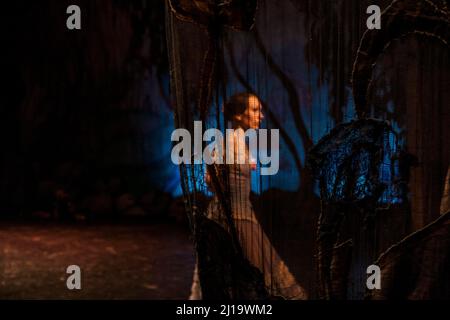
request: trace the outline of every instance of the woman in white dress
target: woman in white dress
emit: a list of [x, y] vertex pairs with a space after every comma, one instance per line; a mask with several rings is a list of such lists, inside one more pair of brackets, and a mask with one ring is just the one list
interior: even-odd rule
[[[245, 157], [245, 164], [238, 164], [228, 165], [228, 194], [231, 206], [232, 216], [242, 250], [244, 255], [253, 266], [259, 269], [263, 276], [266, 289], [270, 295], [282, 297], [286, 299], [306, 299], [307, 295], [304, 290], [297, 282], [274, 248], [257, 219], [250, 200], [251, 184], [251, 171], [257, 168], [253, 160], [251, 162], [248, 148], [239, 145], [238, 129], [258, 129], [264, 117], [260, 100], [254, 94], [242, 93], [232, 97], [224, 106], [224, 115], [229, 127], [236, 130], [231, 143], [234, 147], [234, 156], [235, 162], [240, 155]], [[208, 208], [207, 217], [227, 229], [226, 216], [217, 196], [215, 195]], [[196, 269], [192, 290], [191, 299], [201, 299], [201, 287]], [[209, 186], [211, 178], [207, 172], [205, 179]], [[227, 145], [227, 150], [231, 148]]]

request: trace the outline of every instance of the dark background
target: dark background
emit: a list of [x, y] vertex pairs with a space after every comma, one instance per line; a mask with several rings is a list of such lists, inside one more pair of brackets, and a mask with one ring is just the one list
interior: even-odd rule
[[[192, 277], [193, 251], [185, 218], [177, 167], [170, 162], [170, 135], [174, 127], [173, 114], [169, 100], [169, 82], [165, 32], [164, 1], [10, 1], [2, 7], [1, 58], [2, 97], [0, 105], [0, 299], [182, 299], [188, 297]], [[82, 271], [82, 291], [69, 291], [66, 287], [66, 267], [73, 264], [79, 265]], [[66, 27], [66, 7], [76, 3], [81, 9], [82, 29], [70, 31]]]
[[169, 82], [164, 17], [164, 1], [77, 1], [82, 11], [82, 29], [70, 31], [66, 27], [66, 9], [71, 1], [16, 1], [6, 4], [3, 11], [2, 64], [3, 94], [0, 120], [1, 142], [0, 218], [13, 217], [29, 218], [34, 215], [84, 216], [90, 218], [111, 218], [126, 214], [135, 215], [161, 215], [172, 203], [172, 197], [180, 196], [178, 169], [167, 160], [170, 153], [170, 134], [173, 129], [173, 119], [169, 99]]

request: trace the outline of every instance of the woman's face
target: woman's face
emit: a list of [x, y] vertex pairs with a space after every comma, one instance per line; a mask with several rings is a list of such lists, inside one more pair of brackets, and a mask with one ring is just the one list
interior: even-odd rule
[[243, 128], [258, 129], [260, 126], [261, 122], [264, 117], [262, 110], [262, 106], [260, 100], [255, 96], [250, 96], [248, 99], [248, 105], [244, 113], [236, 116], [237, 121]]

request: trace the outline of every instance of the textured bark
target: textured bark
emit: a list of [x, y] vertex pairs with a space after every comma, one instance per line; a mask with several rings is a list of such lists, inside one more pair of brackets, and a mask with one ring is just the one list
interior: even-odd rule
[[[319, 220], [317, 241], [318, 245], [318, 266], [320, 294], [323, 299], [345, 299], [347, 295], [347, 283], [352, 259], [364, 265], [365, 260], [370, 259], [370, 255], [365, 252], [373, 253], [374, 242], [371, 238], [374, 225], [366, 223], [376, 214], [377, 202], [385, 187], [381, 182], [378, 169], [383, 158], [385, 133], [391, 129], [383, 122], [370, 119], [357, 121], [347, 124], [339, 125], [326, 136], [309, 152], [309, 163], [320, 183], [322, 202], [321, 214]], [[368, 162], [364, 175], [358, 174], [359, 165], [363, 165], [364, 159]], [[351, 240], [356, 250], [351, 257], [350, 244], [347, 237]], [[366, 236], [361, 236], [361, 231], [367, 228]], [[345, 241], [344, 245], [339, 243], [341, 237]], [[369, 153], [368, 159], [360, 156]], [[361, 272], [359, 268], [355, 271], [358, 276]], [[359, 192], [365, 190], [364, 195]], [[347, 229], [348, 233], [343, 232]]]
[[257, 0], [232, 0], [224, 1], [202, 0], [169, 0], [170, 6], [173, 11], [178, 18], [185, 21], [197, 23], [205, 27], [210, 27], [214, 24], [225, 26], [241, 30], [248, 30], [253, 26], [254, 20], [254, 16], [257, 4]]
[[333, 254], [333, 259], [331, 265], [330, 275], [331, 291], [330, 298], [337, 300], [345, 300], [347, 296], [348, 284], [348, 277], [350, 274], [351, 263], [352, 257], [352, 240], [349, 240], [334, 247]]
[[375, 300], [388, 299], [406, 299], [419, 300], [437, 299], [448, 300], [450, 297], [450, 274], [449, 270], [450, 262], [450, 212], [448, 212], [435, 221], [422, 229], [412, 234], [386, 251], [375, 263], [381, 270], [381, 290], [373, 290], [367, 293], [367, 298]]
[[449, 168], [444, 184], [444, 190], [443, 195], [441, 201], [440, 213], [443, 214], [444, 214], [449, 211], [450, 211], [450, 168]]
[[441, 7], [439, 7], [430, 1], [396, 0], [382, 13], [383, 27], [379, 30], [368, 30], [362, 38], [353, 69], [353, 80], [352, 78], [354, 100], [358, 114], [361, 117], [368, 115], [367, 91], [370, 85], [373, 68], [378, 58], [394, 40], [405, 36], [412, 33], [421, 34], [438, 39], [448, 46], [450, 43], [450, 22], [446, 6], [440, 1]]

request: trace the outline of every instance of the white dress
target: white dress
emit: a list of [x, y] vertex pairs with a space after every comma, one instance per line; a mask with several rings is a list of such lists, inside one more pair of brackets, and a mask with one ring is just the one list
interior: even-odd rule
[[[251, 175], [252, 167], [249, 163], [248, 151], [245, 147], [246, 159], [245, 164], [236, 164], [228, 166], [229, 174], [229, 194], [233, 220], [235, 225], [243, 252], [245, 256], [251, 264], [259, 269], [264, 276], [265, 286], [269, 294], [273, 296], [280, 296], [286, 299], [307, 299], [307, 295], [305, 291], [296, 281], [294, 277], [276, 251], [258, 221], [254, 211], [250, 200], [251, 184]], [[228, 229], [224, 212], [217, 196], [215, 196], [209, 205], [207, 212], [207, 217], [212, 220], [220, 224], [226, 229]], [[201, 298], [200, 285], [197, 273], [194, 277], [194, 283], [191, 298]], [[235, 146], [235, 154], [237, 147]]]

